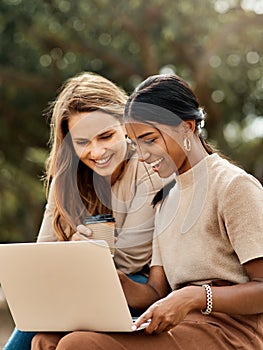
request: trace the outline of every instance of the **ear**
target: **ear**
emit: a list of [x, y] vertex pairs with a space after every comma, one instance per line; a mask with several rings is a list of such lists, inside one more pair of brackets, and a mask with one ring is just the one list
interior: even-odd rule
[[193, 133], [194, 133], [196, 128], [196, 124], [195, 120], [185, 120], [183, 123], [184, 130], [186, 134], [190, 132], [189, 131]]

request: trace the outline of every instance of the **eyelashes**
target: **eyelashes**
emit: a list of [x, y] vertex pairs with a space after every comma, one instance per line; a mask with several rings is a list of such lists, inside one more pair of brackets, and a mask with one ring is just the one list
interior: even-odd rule
[[[104, 140], [111, 139], [114, 135], [115, 133], [114, 132], [112, 133], [106, 134], [98, 136], [97, 137], [98, 140]], [[91, 142], [87, 139], [88, 140], [82, 139], [84, 140], [75, 140], [75, 144], [79, 146], [86, 146]]]
[[154, 143], [156, 139], [155, 138], [151, 138], [153, 139], [143, 140], [143, 142], [148, 145], [149, 145]]
[[100, 139], [104, 139], [102, 140], [107, 139], [108, 139], [112, 137], [114, 134], [115, 133], [111, 133], [109, 134], [103, 135], [98, 138]]

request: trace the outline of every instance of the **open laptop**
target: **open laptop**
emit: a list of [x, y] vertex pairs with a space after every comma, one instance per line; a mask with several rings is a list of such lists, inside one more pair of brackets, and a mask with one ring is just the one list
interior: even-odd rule
[[53, 242], [0, 244], [0, 281], [15, 324], [18, 329], [24, 331], [66, 331], [83, 330], [117, 332], [131, 332], [133, 321], [118, 276], [109, 248], [104, 241], [75, 241], [73, 242]]

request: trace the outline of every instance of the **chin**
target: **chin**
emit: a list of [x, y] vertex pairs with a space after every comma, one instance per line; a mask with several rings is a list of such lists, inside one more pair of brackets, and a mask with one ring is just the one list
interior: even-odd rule
[[176, 172], [173, 170], [169, 171], [161, 172], [160, 173], [158, 172], [159, 177], [163, 178], [167, 178], [174, 174]]
[[101, 171], [101, 169], [94, 169], [94, 173], [95, 172], [99, 175], [103, 177], [108, 177], [112, 176], [112, 171]]
[[160, 178], [168, 178], [170, 175], [163, 174], [157, 173], [158, 174]]

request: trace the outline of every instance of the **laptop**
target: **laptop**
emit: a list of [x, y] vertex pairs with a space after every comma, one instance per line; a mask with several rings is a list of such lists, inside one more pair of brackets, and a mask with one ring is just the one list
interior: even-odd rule
[[56, 242], [22, 243], [0, 244], [0, 283], [4, 292], [13, 319], [17, 328], [22, 331], [29, 331], [44, 332], [49, 331], [67, 332], [77, 330], [82, 330], [112, 332], [132, 332], [133, 319], [130, 313], [109, 248], [105, 241], [73, 241], [71, 242]]

